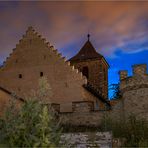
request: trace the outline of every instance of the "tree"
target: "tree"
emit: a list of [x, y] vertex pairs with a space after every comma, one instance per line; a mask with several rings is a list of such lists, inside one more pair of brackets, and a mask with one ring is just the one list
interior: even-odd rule
[[0, 121], [0, 144], [2, 144], [2, 146], [15, 147], [55, 147], [59, 146], [61, 130], [59, 126], [59, 122], [57, 120], [54, 115], [54, 111], [51, 106], [50, 104], [43, 105], [42, 102], [43, 98], [47, 99], [51, 94], [51, 90], [50, 86], [47, 82], [47, 78], [42, 78], [39, 82], [39, 91], [35, 92], [34, 90], [34, 94], [30, 97], [25, 99], [26, 101], [22, 104], [20, 108], [16, 108], [15, 105], [15, 101], [12, 101], [9, 106], [5, 114], [4, 118], [5, 119]]
[[112, 99], [120, 99], [122, 97], [120, 89], [119, 83], [117, 84], [111, 84], [110, 87], [110, 91], [112, 91], [112, 95], [113, 94], [111, 98]]

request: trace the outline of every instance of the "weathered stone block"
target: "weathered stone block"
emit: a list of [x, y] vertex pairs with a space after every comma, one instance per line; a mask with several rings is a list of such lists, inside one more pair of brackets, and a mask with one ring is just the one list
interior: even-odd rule
[[138, 64], [140, 65], [135, 65], [131, 66], [133, 67], [133, 76], [140, 75], [145, 75], [147, 70], [147, 65], [145, 64]]
[[127, 78], [128, 74], [129, 73], [125, 70], [121, 70], [123, 71], [119, 71], [120, 81], [126, 78]]
[[72, 102], [72, 108], [73, 112], [89, 112], [94, 110], [94, 102], [88, 101], [81, 101], [77, 102]]

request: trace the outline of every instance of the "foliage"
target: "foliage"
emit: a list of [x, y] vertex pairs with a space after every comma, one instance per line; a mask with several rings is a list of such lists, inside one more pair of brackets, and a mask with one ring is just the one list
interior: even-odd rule
[[49, 104], [45, 105], [41, 104], [41, 100], [39, 99], [44, 99], [44, 96], [47, 97], [47, 90], [50, 90], [49, 85], [45, 85], [47, 84], [47, 82], [45, 78], [41, 80], [40, 79], [40, 84], [43, 84], [42, 85], [39, 92], [36, 93], [36, 95], [33, 95], [33, 98], [26, 98], [26, 100], [21, 106], [18, 110], [15, 105], [15, 101], [11, 102], [6, 112], [3, 121], [1, 118], [0, 123], [0, 144], [4, 146], [4, 145], [8, 147], [55, 147], [59, 146], [59, 145], [61, 130], [59, 127], [59, 123], [56, 118], [55, 120], [54, 112]]
[[143, 147], [148, 146], [148, 124], [146, 120], [142, 119], [135, 119], [137, 118], [133, 115], [130, 115], [127, 121], [117, 121], [110, 119], [112, 118], [106, 117], [107, 118], [102, 121], [102, 126], [101, 130], [104, 131], [112, 131], [115, 138], [125, 138], [126, 140], [125, 146], [130, 147]]
[[120, 99], [122, 96], [121, 95], [119, 83], [117, 84], [111, 84], [109, 88], [110, 90], [110, 92], [111, 90], [113, 94], [111, 98], [112, 99]]

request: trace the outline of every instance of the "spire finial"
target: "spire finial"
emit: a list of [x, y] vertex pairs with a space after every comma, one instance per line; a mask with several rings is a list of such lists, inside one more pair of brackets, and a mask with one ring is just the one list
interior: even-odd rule
[[90, 36], [89, 32], [87, 36], [88, 38], [88, 42], [90, 38]]

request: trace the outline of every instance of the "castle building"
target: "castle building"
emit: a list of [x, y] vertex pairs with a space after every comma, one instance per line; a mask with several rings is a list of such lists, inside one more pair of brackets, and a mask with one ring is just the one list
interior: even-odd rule
[[[109, 66], [104, 57], [98, 53], [96, 51], [90, 41], [88, 35], [88, 40], [77, 54], [68, 61], [59, 54], [57, 50], [31, 27], [29, 27], [13, 51], [3, 64], [3, 65], [0, 69], [0, 116], [3, 115], [3, 112], [11, 99], [16, 99], [16, 107], [23, 103], [28, 95], [29, 97], [31, 90], [38, 91], [38, 80], [43, 77], [46, 77], [51, 89], [52, 93], [50, 97], [42, 100], [43, 104], [51, 104], [60, 112], [60, 116], [63, 120], [63, 124], [83, 125], [87, 125], [98, 126], [102, 120], [106, 115], [117, 121], [118, 120], [124, 119], [130, 115], [133, 114], [140, 118], [148, 119], [148, 81], [147, 66], [146, 64], [136, 65], [133, 66], [133, 76], [128, 77], [128, 71], [120, 71], [120, 89], [122, 96], [120, 99], [107, 101], [107, 86], [108, 80], [107, 71]], [[14, 98], [11, 94], [15, 94]]]
[[[91, 58], [86, 59], [81, 61], [77, 65], [81, 65], [86, 67], [82, 71], [85, 76], [83, 76], [81, 72], [76, 69], [63, 57], [58, 52], [55, 48], [33, 29], [34, 28], [29, 26], [25, 34], [13, 50], [13, 51], [6, 60], [3, 65], [0, 69], [0, 104], [2, 99], [1, 93], [6, 99], [8, 95], [15, 94], [19, 98], [25, 98], [25, 96], [30, 94], [32, 90], [38, 90], [38, 80], [42, 77], [46, 77], [51, 87], [52, 95], [45, 103], [56, 103], [60, 104], [61, 111], [71, 111], [72, 106], [72, 102], [90, 101], [94, 102], [94, 104], [98, 109], [102, 110], [109, 106], [108, 102], [100, 93], [95, 87], [102, 88], [103, 95], [107, 97], [107, 73], [108, 65], [103, 56], [99, 55], [88, 40], [83, 48], [82, 52], [88, 52], [88, 56], [91, 52]], [[73, 64], [75, 57], [70, 60]], [[92, 84], [93, 85], [88, 85], [87, 80]], [[101, 67], [102, 71], [97, 69]], [[101, 79], [105, 79], [102, 82]], [[1, 103], [0, 106], [4, 106]], [[104, 84], [98, 83], [103, 82]], [[75, 68], [79, 68], [78, 66]]]
[[77, 54], [69, 60], [73, 66], [74, 65], [80, 72], [82, 72], [85, 77], [86, 75], [87, 81], [88, 79], [88, 84], [92, 85], [95, 88], [100, 92], [101, 96], [102, 96], [107, 99], [108, 97], [108, 71], [109, 65], [105, 59], [101, 54], [97, 53], [97, 52], [93, 46], [89, 38], [90, 38], [90, 35], [88, 33], [88, 39], [86, 42]]

